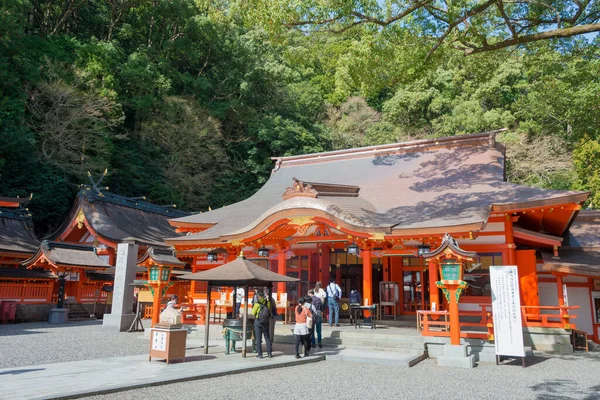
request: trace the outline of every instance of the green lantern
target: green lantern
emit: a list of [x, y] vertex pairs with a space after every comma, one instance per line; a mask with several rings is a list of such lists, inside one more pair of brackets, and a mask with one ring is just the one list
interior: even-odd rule
[[159, 281], [160, 273], [160, 268], [157, 266], [151, 266], [149, 270], [149, 280], [152, 281]]
[[463, 272], [462, 263], [455, 259], [446, 259], [441, 262], [440, 267], [440, 272], [441, 280], [446, 281], [459, 281], [463, 279]]

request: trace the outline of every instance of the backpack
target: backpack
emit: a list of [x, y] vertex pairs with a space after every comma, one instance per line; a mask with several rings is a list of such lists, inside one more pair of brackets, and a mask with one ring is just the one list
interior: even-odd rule
[[328, 289], [331, 288], [332, 296], [329, 296], [329, 290], [326, 291], [328, 299], [330, 297], [335, 301], [337, 302], [339, 299], [338, 292], [335, 286], [334, 286], [330, 283], [328, 287]]
[[262, 324], [269, 323], [271, 315], [270, 307], [260, 303], [258, 303], [260, 307], [260, 309], [258, 315], [258, 321]]

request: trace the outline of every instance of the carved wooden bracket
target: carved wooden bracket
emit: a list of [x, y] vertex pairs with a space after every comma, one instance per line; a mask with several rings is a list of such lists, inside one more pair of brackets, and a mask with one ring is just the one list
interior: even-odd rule
[[311, 185], [299, 180], [294, 177], [292, 186], [288, 187], [284, 193], [282, 197], [285, 200], [295, 197], [306, 197], [317, 198], [318, 193]]

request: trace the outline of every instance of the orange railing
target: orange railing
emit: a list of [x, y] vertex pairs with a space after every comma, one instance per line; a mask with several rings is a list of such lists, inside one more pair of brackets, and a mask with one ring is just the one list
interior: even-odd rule
[[521, 306], [523, 325], [529, 327], [560, 328], [569, 330], [577, 327], [569, 321], [578, 317], [574, 314], [570, 314], [570, 310], [578, 309], [580, 306], [573, 306], [569, 307], [565, 306]]
[[[187, 324], [203, 325], [205, 322], [205, 304], [184, 304], [186, 303], [174, 306], [181, 309], [182, 323]], [[143, 310], [143, 319], [152, 319], [153, 305], [147, 304]]]
[[102, 286], [92, 285], [88, 285], [84, 284], [81, 288], [80, 295], [80, 303], [93, 303], [95, 302], [100, 303], [105, 303], [107, 298], [107, 293], [102, 290]]
[[51, 302], [53, 287], [53, 282], [43, 283], [25, 283], [21, 282], [17, 283], [11, 282], [0, 282], [0, 300], [12, 300], [22, 304], [24, 303], [31, 304], [42, 304]]
[[[565, 307], [567, 306], [521, 306], [523, 326], [528, 327], [560, 328], [568, 330], [576, 329], [576, 325], [570, 322], [578, 316], [569, 313], [570, 310], [578, 309], [580, 306]], [[480, 311], [460, 311], [459, 313], [461, 332], [461, 337], [468, 338], [475, 338], [489, 340], [493, 340], [494, 336], [493, 317], [491, 305], [481, 305]], [[435, 311], [417, 310], [417, 328], [423, 336], [450, 337], [449, 311]]]
[[[482, 305], [480, 311], [459, 311], [459, 317], [463, 317], [460, 323], [461, 333], [461, 337], [489, 340], [493, 337], [493, 322], [491, 310], [491, 306], [486, 305]], [[423, 336], [450, 337], [450, 324], [448, 311], [437, 311], [417, 310], [417, 328]]]

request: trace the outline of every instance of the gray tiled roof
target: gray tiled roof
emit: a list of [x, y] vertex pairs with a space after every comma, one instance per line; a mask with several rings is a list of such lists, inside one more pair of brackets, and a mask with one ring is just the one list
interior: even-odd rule
[[[395, 231], [474, 224], [483, 225], [487, 220], [492, 205], [505, 205], [565, 198], [575, 195], [585, 199], [586, 193], [533, 188], [504, 182], [504, 155], [501, 147], [493, 143], [493, 137], [490, 133], [464, 136], [318, 154], [283, 158], [276, 161], [276, 166], [270, 178], [262, 188], [250, 198], [220, 209], [175, 219], [171, 221], [175, 226], [179, 223], [212, 223], [216, 225], [204, 231], [172, 240], [182, 244], [192, 240], [215, 239], [220, 236], [242, 233], [255, 226], [266, 217], [280, 210], [300, 208], [326, 211], [342, 221], [358, 227]], [[301, 181], [360, 186], [358, 197], [295, 197], [284, 201], [281, 196], [292, 183], [294, 177]]]
[[33, 230], [33, 225], [29, 216], [25, 209], [12, 209], [0, 207], [0, 251], [6, 252], [21, 253], [25, 255], [31, 255], [35, 253], [40, 243]]
[[582, 210], [574, 221], [569, 230], [564, 236], [563, 246], [560, 249], [566, 249], [571, 248], [575, 249], [588, 248], [586, 249], [597, 248], [600, 252], [600, 210]]
[[91, 190], [82, 190], [79, 194], [69, 216], [62, 227], [48, 238], [53, 240], [60, 235], [77, 214], [78, 210], [82, 209], [87, 220], [95, 231], [101, 236], [115, 242], [134, 241], [143, 245], [153, 245], [164, 246], [163, 238], [178, 235], [168, 222], [168, 218], [186, 216], [190, 214], [174, 209], [165, 208], [142, 200], [128, 198], [105, 192], [101, 195]]
[[104, 269], [110, 267], [107, 263], [98, 257], [95, 250], [92, 246], [59, 242], [52, 242], [44, 240], [41, 244], [36, 254], [32, 257], [21, 264], [27, 267], [33, 265], [41, 255], [42, 255], [52, 263], [58, 266], [68, 266], [99, 269]]

